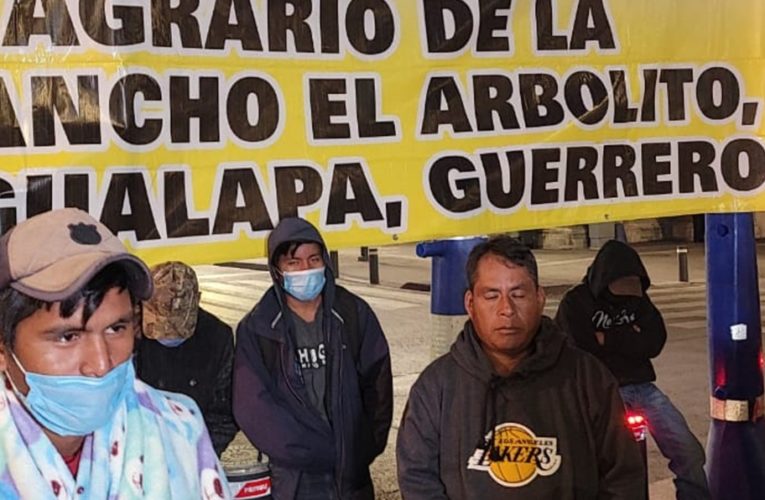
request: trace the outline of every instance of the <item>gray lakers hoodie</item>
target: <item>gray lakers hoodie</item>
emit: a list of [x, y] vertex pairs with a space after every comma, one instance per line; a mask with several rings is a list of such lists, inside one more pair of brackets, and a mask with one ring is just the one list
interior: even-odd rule
[[626, 426], [624, 412], [616, 381], [606, 368], [590, 355], [571, 346], [549, 318], [544, 318], [535, 337], [531, 354], [507, 378], [495, 375], [469, 321], [447, 353], [427, 367], [412, 388], [398, 433], [397, 450], [399, 485], [404, 500], [465, 499], [644, 499], [644, 466], [638, 447]]

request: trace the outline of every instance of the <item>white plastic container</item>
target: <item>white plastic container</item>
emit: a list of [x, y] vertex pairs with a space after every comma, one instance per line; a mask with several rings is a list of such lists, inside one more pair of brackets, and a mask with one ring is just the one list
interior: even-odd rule
[[256, 463], [250, 466], [225, 469], [231, 492], [233, 498], [239, 500], [245, 500], [258, 499], [260, 500], [271, 499], [271, 479], [270, 470], [267, 464], [261, 463]]

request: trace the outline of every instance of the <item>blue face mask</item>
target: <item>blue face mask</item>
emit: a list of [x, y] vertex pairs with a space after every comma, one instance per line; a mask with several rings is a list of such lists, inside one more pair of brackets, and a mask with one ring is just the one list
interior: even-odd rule
[[29, 390], [26, 396], [20, 394], [19, 390], [15, 391], [28, 410], [38, 422], [51, 431], [61, 436], [83, 436], [91, 433], [108, 423], [132, 386], [136, 375], [130, 358], [100, 377], [45, 375], [26, 371], [14, 355], [15, 361], [24, 374]]
[[309, 301], [315, 299], [322, 291], [326, 282], [325, 273], [325, 267], [311, 269], [302, 271], [288, 272], [283, 273], [284, 280], [283, 285], [286, 292], [300, 301]]
[[158, 342], [165, 347], [174, 348], [179, 346], [184, 343], [188, 339], [184, 338], [171, 338], [169, 339], [157, 339], [157, 343]]

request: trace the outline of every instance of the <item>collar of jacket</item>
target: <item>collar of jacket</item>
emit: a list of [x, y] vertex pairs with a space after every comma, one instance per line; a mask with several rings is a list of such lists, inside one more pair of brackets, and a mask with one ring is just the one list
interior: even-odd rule
[[[284, 343], [287, 341], [287, 333], [289, 329], [288, 323], [286, 319], [287, 309], [286, 301], [282, 294], [286, 293], [278, 285], [273, 285], [264, 295], [256, 307], [264, 309], [270, 313], [266, 316], [268, 323], [268, 327], [255, 329], [258, 335], [268, 338], [277, 342]], [[341, 324], [345, 321], [333, 307], [335, 286], [333, 280], [332, 284], [328, 281], [323, 292], [322, 306], [321, 310], [325, 324], [329, 324], [332, 316], [336, 317]]]

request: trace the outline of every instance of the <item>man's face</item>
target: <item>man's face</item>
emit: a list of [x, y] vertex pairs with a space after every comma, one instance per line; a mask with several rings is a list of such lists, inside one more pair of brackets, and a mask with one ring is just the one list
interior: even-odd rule
[[536, 286], [530, 273], [523, 267], [514, 264], [494, 254], [486, 254], [478, 262], [474, 286], [465, 294], [465, 306], [477, 334], [485, 350], [503, 357], [516, 358], [525, 354], [539, 327], [546, 298], [541, 287]]
[[[55, 303], [50, 309], [42, 308], [23, 320], [16, 326], [14, 352], [26, 371], [48, 375], [72, 375], [100, 377], [128, 359], [132, 355], [135, 333], [134, 314], [128, 290], [112, 288], [105, 295], [102, 302], [83, 327], [82, 322], [83, 306], [79, 307], [70, 318], [62, 318], [59, 314], [60, 303]], [[9, 372], [17, 388], [25, 395], [29, 390], [23, 375], [7, 347], [3, 345], [0, 349], [0, 368]]]
[[315, 243], [304, 243], [299, 245], [293, 255], [287, 254], [280, 256], [276, 264], [278, 268], [282, 273], [287, 272], [304, 271], [306, 270], [320, 268], [324, 266], [323, 253], [319, 244]]
[[608, 287], [611, 293], [616, 296], [635, 297], [640, 297], [643, 295], [642, 280], [637, 276], [626, 276], [617, 279], [611, 282]]

